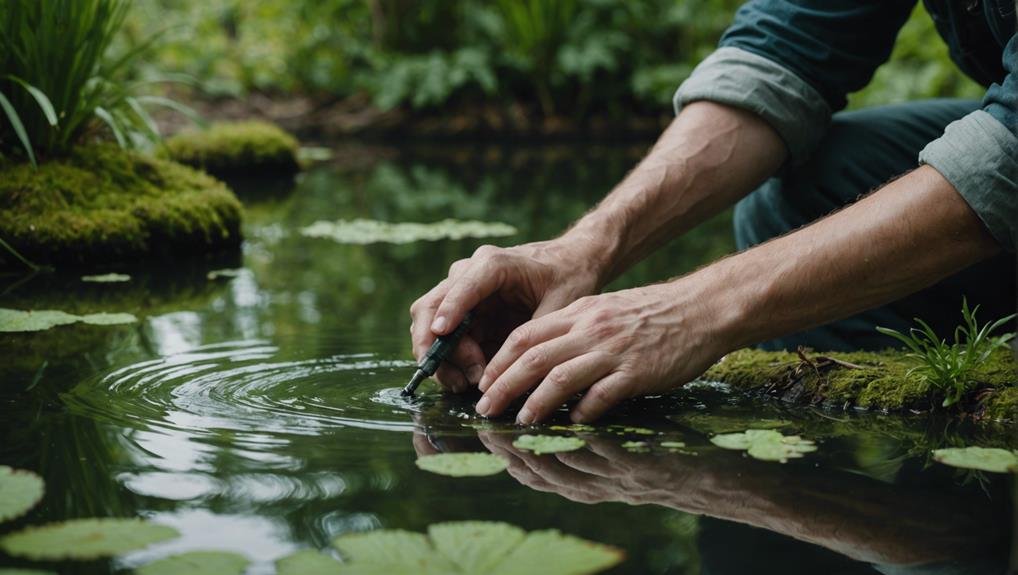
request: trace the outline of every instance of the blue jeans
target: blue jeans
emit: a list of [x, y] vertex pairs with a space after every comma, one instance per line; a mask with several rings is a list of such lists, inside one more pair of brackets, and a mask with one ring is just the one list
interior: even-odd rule
[[[943, 99], [880, 107], [836, 114], [824, 140], [808, 162], [772, 178], [736, 205], [734, 219], [736, 243], [741, 250], [794, 230], [854, 201], [864, 194], [915, 167], [918, 153], [926, 143], [940, 136], [946, 125], [979, 108], [979, 102]], [[844, 351], [858, 349], [881, 349], [895, 346], [895, 341], [874, 331], [878, 325], [906, 331], [915, 316], [924, 319], [943, 337], [950, 337], [959, 321], [962, 297], [967, 296], [970, 305], [981, 305], [978, 316], [983, 322], [1014, 313], [1016, 302], [1015, 254], [1002, 253], [994, 258], [974, 265], [924, 290], [887, 305], [829, 324], [761, 344], [764, 349], [794, 349], [801, 344], [819, 350]]]

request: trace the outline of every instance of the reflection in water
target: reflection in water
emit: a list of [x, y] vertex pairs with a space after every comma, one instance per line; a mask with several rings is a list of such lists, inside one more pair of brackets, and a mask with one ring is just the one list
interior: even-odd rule
[[[409, 303], [444, 276], [446, 263], [470, 255], [483, 240], [349, 246], [302, 236], [296, 231], [317, 220], [439, 221], [446, 218], [506, 221], [521, 232], [496, 244], [551, 237], [596, 201], [636, 160], [632, 150], [574, 148], [567, 150], [410, 151], [352, 168], [324, 166], [304, 173], [294, 187], [259, 193], [257, 181], [238, 184], [247, 209], [242, 257], [187, 260], [128, 269], [133, 281], [115, 285], [83, 284], [76, 273], [46, 274], [0, 284], [4, 308], [127, 311], [143, 319], [139, 324], [106, 328], [71, 326], [37, 334], [0, 334], [0, 463], [36, 470], [47, 480], [47, 498], [17, 526], [83, 516], [143, 516], [178, 526], [184, 538], [112, 562], [58, 566], [59, 573], [103, 573], [178, 551], [202, 549], [236, 550], [254, 560], [250, 573], [273, 573], [272, 561], [296, 548], [328, 548], [330, 539], [345, 532], [397, 527], [419, 532], [435, 521], [504, 520], [529, 530], [552, 528], [626, 549], [627, 561], [611, 573], [662, 574], [873, 572], [872, 562], [888, 573], [916, 573], [914, 564], [978, 569], [979, 564], [949, 561], [966, 549], [983, 549], [986, 560], [997, 560], [1007, 529], [1000, 523], [1011, 502], [998, 484], [979, 477], [934, 466], [920, 473], [932, 446], [975, 443], [1016, 447], [1018, 439], [989, 427], [944, 429], [925, 419], [816, 413], [745, 401], [714, 385], [629, 403], [603, 423], [650, 428], [656, 435], [628, 435], [620, 427], [591, 436], [589, 450], [560, 457], [520, 455], [506, 443], [520, 429], [474, 416], [475, 395], [442, 398], [429, 383], [412, 402], [397, 395], [412, 371], [407, 335]], [[704, 424], [710, 420], [749, 426], [762, 419], [787, 421], [787, 431], [821, 441], [818, 453], [786, 466], [749, 461], [736, 454], [709, 450]], [[672, 244], [617, 281], [615, 287], [644, 284], [683, 273], [732, 249], [728, 216], [721, 216], [699, 231]], [[417, 449], [498, 450], [513, 461], [512, 474], [456, 480], [417, 470], [411, 436]], [[685, 441], [698, 456], [667, 453], [653, 446], [663, 440]], [[649, 441], [652, 451], [638, 455], [618, 448], [624, 440]], [[237, 278], [208, 281], [209, 269], [243, 268]], [[15, 563], [0, 555], [0, 568]], [[561, 412], [553, 423], [569, 423]]]

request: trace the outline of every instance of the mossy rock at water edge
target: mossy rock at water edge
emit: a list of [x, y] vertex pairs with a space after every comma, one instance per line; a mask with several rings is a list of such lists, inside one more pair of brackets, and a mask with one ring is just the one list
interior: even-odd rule
[[292, 174], [299, 170], [298, 155], [299, 144], [296, 139], [275, 125], [260, 121], [217, 123], [204, 130], [187, 130], [166, 140], [160, 154], [170, 159], [208, 172], [218, 176], [241, 176], [255, 173], [270, 174]]
[[[170, 161], [154, 159], [107, 144], [77, 147], [68, 157], [43, 162], [37, 169], [28, 164], [0, 164], [0, 237], [30, 260], [43, 265], [89, 265], [140, 260], [153, 257], [236, 248], [240, 243], [241, 204], [226, 186], [208, 175]], [[14, 258], [0, 250], [0, 269], [22, 266]]]
[[[916, 360], [896, 351], [836, 353], [822, 353], [804, 349], [802, 354], [791, 352], [774, 352], [746, 349], [731, 353], [706, 372], [702, 379], [726, 383], [735, 390], [757, 393], [779, 398], [790, 403], [812, 403], [848, 408], [861, 408], [882, 411], [930, 410], [942, 403], [943, 393], [932, 385], [916, 369]], [[1018, 363], [1010, 349], [999, 349], [970, 374], [969, 392], [953, 413], [967, 413], [983, 419], [999, 421], [1015, 421], [1018, 417]]]

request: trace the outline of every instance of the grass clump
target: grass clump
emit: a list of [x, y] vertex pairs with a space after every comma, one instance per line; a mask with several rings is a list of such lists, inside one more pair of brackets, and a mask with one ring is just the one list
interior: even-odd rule
[[299, 146], [296, 139], [275, 125], [261, 121], [246, 121], [242, 122], [217, 123], [204, 130], [189, 130], [167, 139], [160, 155], [178, 162], [204, 170], [214, 175], [226, 176], [248, 174], [255, 172], [287, 174], [296, 172], [299, 168], [297, 153]]
[[[147, 157], [106, 143], [73, 148], [67, 157], [42, 164], [36, 169], [24, 163], [0, 167], [0, 227], [8, 243], [31, 260], [48, 265], [94, 265], [223, 248], [240, 245], [241, 204], [225, 185], [206, 175], [181, 165]], [[0, 268], [16, 266], [16, 259], [0, 259]]]
[[963, 323], [956, 328], [953, 335], [953, 344], [939, 337], [928, 324], [919, 318], [914, 318], [920, 327], [912, 327], [907, 334], [889, 328], [877, 327], [879, 332], [894, 338], [906, 346], [909, 351], [908, 356], [918, 363], [908, 373], [915, 373], [944, 394], [943, 407], [948, 407], [957, 403], [971, 390], [976, 382], [973, 378], [976, 368], [984, 364], [995, 350], [1005, 348], [1015, 334], [1009, 333], [999, 336], [992, 336], [993, 332], [1002, 327], [1014, 318], [1014, 314], [980, 326], [976, 318], [979, 305], [969, 309], [967, 301], [963, 299], [962, 313]]

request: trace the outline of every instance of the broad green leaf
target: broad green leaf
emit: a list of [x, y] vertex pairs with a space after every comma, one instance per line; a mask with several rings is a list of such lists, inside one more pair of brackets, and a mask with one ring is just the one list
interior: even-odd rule
[[506, 469], [507, 463], [502, 457], [489, 453], [441, 453], [419, 457], [416, 461], [417, 467], [423, 470], [442, 475], [457, 477], [494, 475]]
[[[363, 575], [408, 575], [427, 574], [462, 575], [492, 574], [499, 575], [581, 575], [597, 573], [618, 564], [623, 558], [623, 553], [615, 548], [590, 542], [552, 530], [527, 533], [516, 527], [504, 523], [470, 521], [434, 524], [430, 527], [428, 536], [399, 530], [385, 530], [341, 536], [334, 543], [346, 560], [338, 570], [321, 572]], [[280, 567], [280, 575], [289, 575], [297, 571], [284, 572]], [[318, 558], [307, 557], [317, 564]]]
[[242, 269], [220, 269], [209, 271], [206, 275], [207, 279], [212, 280], [223, 278], [234, 278], [239, 276]]
[[784, 436], [779, 432], [772, 430], [751, 429], [741, 433], [736, 433], [717, 435], [711, 438], [711, 442], [721, 448], [735, 450], [745, 450], [750, 456], [760, 460], [785, 462], [792, 458], [801, 458], [806, 453], [815, 451], [816, 447], [812, 441], [803, 439], [798, 436]]
[[131, 280], [131, 276], [125, 274], [111, 273], [98, 275], [90, 275], [82, 276], [81, 280], [85, 282], [104, 283], [126, 282]]
[[138, 321], [136, 317], [129, 313], [98, 313], [83, 315], [80, 319], [83, 323], [95, 325], [113, 325], [133, 323]]
[[582, 448], [585, 444], [585, 440], [575, 437], [554, 436], [542, 435], [522, 435], [513, 442], [513, 446], [519, 449], [528, 450], [533, 452], [538, 455], [560, 452], [572, 451]]
[[344, 570], [344, 565], [332, 558], [320, 552], [312, 550], [301, 550], [276, 561], [276, 575], [342, 575], [348, 571]]
[[6, 466], [0, 466], [0, 522], [11, 520], [21, 516], [37, 504], [41, 499], [45, 490], [43, 480], [33, 472], [11, 468]]
[[56, 560], [69, 559], [86, 560], [117, 555], [176, 537], [180, 534], [172, 527], [150, 523], [139, 519], [104, 518], [100, 519], [77, 519], [27, 528], [0, 538], [0, 549], [11, 555], [37, 560]]
[[339, 243], [354, 244], [365, 244], [382, 242], [395, 243], [407, 243], [425, 240], [475, 238], [507, 236], [517, 234], [517, 229], [504, 223], [489, 223], [477, 221], [460, 221], [449, 219], [433, 223], [394, 223], [362, 219], [353, 220], [318, 221], [300, 230], [303, 236], [330, 239]]
[[160, 559], [136, 569], [137, 575], [239, 575], [243, 573], [249, 563], [248, 559], [242, 555], [236, 553], [219, 551], [192, 551]]
[[1018, 473], [1018, 452], [999, 448], [966, 447], [964, 448], [949, 448], [934, 450], [932, 455], [936, 461], [954, 467], [979, 470], [996, 473]]
[[45, 310], [25, 311], [0, 308], [0, 332], [20, 332], [43, 331], [56, 326], [76, 323], [80, 318], [75, 315], [55, 310]]

